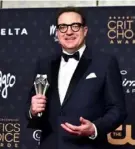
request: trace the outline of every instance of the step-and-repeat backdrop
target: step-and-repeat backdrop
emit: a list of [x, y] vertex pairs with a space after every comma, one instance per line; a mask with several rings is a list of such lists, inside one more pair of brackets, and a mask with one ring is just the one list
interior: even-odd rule
[[[40, 137], [40, 130], [26, 129], [27, 122], [24, 115], [25, 103], [28, 98], [29, 89], [32, 83], [32, 77], [34, 72], [36, 59], [41, 55], [46, 55], [46, 56], [59, 51], [59, 46], [56, 34], [55, 17], [57, 9], [55, 8], [45, 8], [37, 9], [8, 9], [0, 10], [0, 149], [34, 149], [38, 148]], [[89, 31], [87, 40], [91, 49], [114, 54], [117, 58], [119, 62], [120, 70], [123, 80], [122, 84], [125, 92], [127, 109], [128, 111], [128, 116], [123, 125], [122, 125], [115, 131], [108, 135], [108, 141], [111, 149], [133, 149], [135, 146], [135, 7], [104, 7], [99, 8], [84, 8], [84, 9], [88, 23]]]

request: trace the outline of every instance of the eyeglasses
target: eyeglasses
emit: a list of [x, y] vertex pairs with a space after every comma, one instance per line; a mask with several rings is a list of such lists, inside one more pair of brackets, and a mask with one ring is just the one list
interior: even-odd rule
[[62, 33], [66, 33], [68, 29], [69, 25], [70, 27], [73, 32], [77, 32], [81, 29], [80, 28], [84, 26], [82, 23], [74, 23], [70, 24], [61, 24], [57, 25], [57, 29]]

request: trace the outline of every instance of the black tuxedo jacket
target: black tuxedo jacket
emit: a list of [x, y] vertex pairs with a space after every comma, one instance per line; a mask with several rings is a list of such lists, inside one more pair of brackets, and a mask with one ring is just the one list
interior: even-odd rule
[[[28, 112], [29, 111], [31, 96], [27, 103], [27, 111], [26, 113], [28, 121], [29, 122], [28, 127], [42, 129], [41, 139], [41, 143], [40, 148], [43, 149], [104, 149], [107, 143], [107, 133], [108, 133], [116, 129], [119, 125], [123, 123], [126, 115], [126, 111], [124, 97], [120, 72], [117, 61], [116, 61], [115, 57], [102, 53], [92, 52], [90, 49], [86, 48], [72, 77], [62, 106], [60, 105], [60, 101], [58, 91], [58, 75], [60, 63], [61, 56], [49, 57], [44, 59], [40, 59], [37, 65], [37, 69], [35, 75], [38, 73], [41, 74], [47, 74], [50, 85], [49, 89], [47, 93], [47, 104], [46, 109], [41, 118], [34, 117], [30, 120]], [[64, 122], [68, 122], [75, 125], [80, 125], [79, 119], [81, 115], [83, 117], [94, 123], [97, 129], [98, 135], [96, 139], [92, 140], [87, 137], [74, 136], [65, 131], [60, 125], [60, 124]], [[33, 88], [30, 96], [35, 94]], [[94, 77], [90, 74], [94, 73]], [[86, 79], [88, 75], [91, 76]]]

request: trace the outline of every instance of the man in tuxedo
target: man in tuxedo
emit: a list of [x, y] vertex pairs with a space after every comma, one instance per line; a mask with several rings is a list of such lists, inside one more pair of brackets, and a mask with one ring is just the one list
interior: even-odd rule
[[[108, 133], [115, 130], [120, 124], [122, 124], [126, 116], [126, 112], [120, 72], [116, 58], [104, 53], [93, 51], [86, 44], [85, 40], [88, 30], [85, 19], [82, 13], [78, 8], [72, 7], [65, 7], [67, 8], [62, 8], [58, 14], [57, 21], [57, 35], [62, 48], [61, 54], [54, 57], [52, 56], [39, 60], [37, 66], [36, 74], [47, 74], [50, 86], [47, 92], [46, 96], [38, 94], [36, 96], [33, 88], [31, 91], [31, 97], [27, 104], [27, 109], [28, 127], [42, 129], [40, 149], [104, 149], [106, 146]], [[38, 113], [43, 113], [39, 118]]]

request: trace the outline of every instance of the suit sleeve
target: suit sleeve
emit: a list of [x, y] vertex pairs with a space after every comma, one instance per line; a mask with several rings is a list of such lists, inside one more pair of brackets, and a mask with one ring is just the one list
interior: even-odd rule
[[99, 137], [103, 135], [105, 135], [112, 131], [114, 131], [117, 127], [123, 123], [126, 116], [126, 112], [125, 99], [122, 85], [122, 81], [120, 71], [118, 65], [117, 60], [113, 57], [109, 62], [106, 73], [104, 89], [104, 99], [100, 99], [103, 100], [104, 100], [105, 105], [104, 106], [105, 109], [104, 114], [103, 116], [93, 122], [97, 128], [98, 136]]
[[40, 129], [40, 124], [41, 118], [40, 118], [36, 116], [32, 116], [32, 119], [30, 116], [30, 112], [29, 114], [31, 104], [31, 100], [32, 96], [33, 96], [37, 93], [35, 93], [34, 85], [34, 81], [37, 74], [38, 72], [39, 74], [40, 64], [39, 66], [40, 62], [39, 64], [39, 58], [36, 63], [35, 72], [34, 72], [32, 84], [29, 92], [28, 99], [25, 106], [25, 114], [27, 121], [28, 119], [28, 123], [27, 127], [29, 128]]

